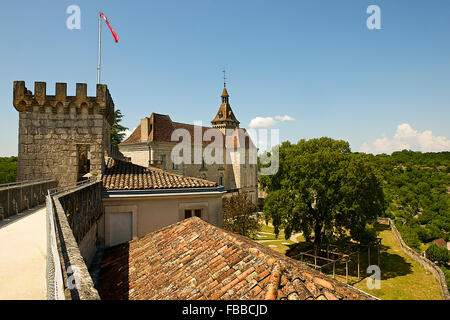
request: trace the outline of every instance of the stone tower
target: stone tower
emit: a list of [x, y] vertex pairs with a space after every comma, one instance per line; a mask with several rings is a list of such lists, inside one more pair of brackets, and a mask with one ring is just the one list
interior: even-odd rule
[[55, 95], [46, 95], [46, 82], [35, 82], [34, 94], [26, 89], [24, 81], [14, 81], [13, 105], [19, 113], [18, 181], [48, 178], [55, 178], [59, 186], [72, 184], [88, 177], [95, 179], [100, 178], [104, 167], [104, 155], [110, 151], [110, 128], [114, 119], [114, 104], [106, 85], [97, 84], [96, 97], [87, 97], [87, 85], [83, 83], [76, 83], [76, 96], [67, 96], [67, 83], [56, 83]]
[[221, 96], [222, 100], [222, 104], [220, 105], [219, 110], [216, 116], [211, 122], [213, 128], [217, 128], [225, 134], [227, 129], [233, 129], [239, 128], [239, 122], [234, 115], [229, 102], [229, 96], [225, 86], [223, 92]]

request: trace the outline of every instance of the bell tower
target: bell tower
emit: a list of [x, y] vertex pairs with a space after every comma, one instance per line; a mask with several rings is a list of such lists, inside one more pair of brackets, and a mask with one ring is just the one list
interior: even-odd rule
[[215, 117], [211, 122], [213, 128], [219, 129], [221, 131], [225, 134], [227, 129], [234, 129], [239, 128], [239, 122], [236, 118], [233, 112], [229, 103], [229, 95], [224, 82], [224, 88], [221, 96], [222, 102], [219, 108], [218, 112]]

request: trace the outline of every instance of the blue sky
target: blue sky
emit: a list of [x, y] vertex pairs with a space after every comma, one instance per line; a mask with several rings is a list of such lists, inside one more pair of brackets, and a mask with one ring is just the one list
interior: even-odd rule
[[[208, 126], [218, 110], [223, 83], [221, 70], [226, 67], [231, 106], [242, 126], [247, 128], [252, 119], [287, 115], [296, 120], [271, 122], [280, 130], [280, 139], [295, 142], [299, 139], [326, 136], [349, 141], [353, 151], [382, 152], [406, 147], [426, 151], [450, 150], [450, 1], [405, 1], [354, 0], [232, 1], [199, 0], [159, 1], [90, 1], [5, 1], [0, 12], [1, 47], [0, 54], [0, 103], [2, 110], [0, 121], [0, 156], [17, 155], [18, 114], [12, 105], [12, 85], [14, 80], [25, 80], [28, 88], [33, 90], [35, 81], [47, 81], [47, 93], [54, 94], [54, 82], [68, 82], [68, 95], [74, 95], [76, 82], [88, 83], [88, 95], [95, 95], [97, 55], [97, 11], [103, 11], [120, 37], [119, 43], [115, 44], [105, 24], [103, 28], [102, 82], [107, 84], [116, 105], [125, 115], [123, 123], [131, 129], [152, 112], [169, 114], [174, 121], [190, 123], [199, 120]], [[73, 4], [81, 7], [81, 30], [69, 30], [66, 26], [66, 8]], [[366, 8], [373, 3], [381, 8], [381, 30], [368, 30]]]

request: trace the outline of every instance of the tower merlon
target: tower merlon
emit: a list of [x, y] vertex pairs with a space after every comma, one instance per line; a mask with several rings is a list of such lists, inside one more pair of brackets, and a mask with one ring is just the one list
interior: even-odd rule
[[70, 113], [70, 108], [75, 108], [74, 114], [81, 114], [80, 107], [87, 107], [89, 114], [102, 114], [112, 126], [114, 119], [114, 103], [106, 85], [102, 84], [97, 84], [95, 97], [87, 97], [87, 83], [76, 83], [76, 96], [67, 96], [67, 83], [55, 83], [55, 95], [46, 95], [46, 82], [34, 82], [34, 94], [26, 88], [24, 81], [14, 81], [13, 88], [13, 104], [17, 111], [22, 112], [33, 112], [35, 106], [51, 109], [50, 113], [58, 113], [56, 106], [61, 106], [67, 109], [65, 111]]

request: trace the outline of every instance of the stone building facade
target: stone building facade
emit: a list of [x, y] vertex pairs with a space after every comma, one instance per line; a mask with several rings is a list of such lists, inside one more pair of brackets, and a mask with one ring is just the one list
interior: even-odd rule
[[[256, 162], [257, 149], [244, 129], [239, 128], [239, 122], [236, 118], [229, 103], [229, 96], [225, 87], [221, 97], [222, 102], [216, 115], [212, 122], [212, 127], [195, 126], [190, 124], [175, 122], [167, 115], [153, 113], [148, 117], [141, 119], [140, 123], [129, 137], [119, 145], [120, 152], [135, 164], [146, 167], [154, 166], [175, 173], [205, 179], [216, 182], [224, 187], [228, 194], [245, 190], [256, 204], [258, 195], [257, 190], [258, 173]], [[180, 141], [184, 143], [189, 142], [190, 154], [190, 160], [177, 164], [173, 156], [173, 151]], [[223, 161], [209, 163], [202, 157], [211, 145], [220, 141]], [[186, 133], [191, 138], [190, 142], [175, 136], [177, 132]], [[196, 157], [196, 150], [201, 150], [200, 158]]]
[[18, 181], [31, 180], [49, 178], [55, 178], [60, 186], [74, 183], [90, 176], [94, 179], [100, 179], [105, 164], [104, 157], [110, 150], [110, 128], [114, 119], [114, 104], [106, 85], [97, 84], [95, 97], [87, 97], [87, 85], [83, 83], [76, 83], [76, 96], [67, 96], [67, 83], [56, 83], [55, 95], [46, 95], [46, 82], [35, 82], [34, 94], [26, 88], [24, 81], [14, 81], [13, 105], [19, 113]]

